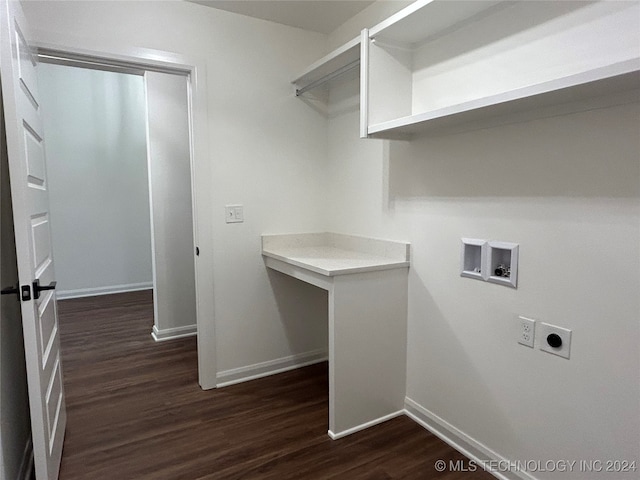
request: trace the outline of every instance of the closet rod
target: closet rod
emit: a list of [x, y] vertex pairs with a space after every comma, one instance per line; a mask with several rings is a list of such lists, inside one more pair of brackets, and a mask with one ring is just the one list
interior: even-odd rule
[[360, 62], [360, 58], [352, 62], [325, 76], [299, 89], [296, 89], [296, 96], [300, 96], [306, 92], [315, 88], [359, 66]]

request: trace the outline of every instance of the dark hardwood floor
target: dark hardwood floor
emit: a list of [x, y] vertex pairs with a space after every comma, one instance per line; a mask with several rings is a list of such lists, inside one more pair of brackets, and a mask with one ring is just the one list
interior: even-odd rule
[[464, 460], [463, 456], [404, 416], [336, 441], [328, 438], [328, 380], [326, 363], [216, 390], [202, 391], [197, 384], [197, 355], [195, 337], [155, 344], [150, 335], [153, 319], [151, 291], [123, 294], [59, 301], [59, 310], [68, 419], [60, 480], [104, 480], [287, 479], [415, 479], [494, 478], [486, 472], [436, 472], [434, 462], [438, 459], [449, 461]]

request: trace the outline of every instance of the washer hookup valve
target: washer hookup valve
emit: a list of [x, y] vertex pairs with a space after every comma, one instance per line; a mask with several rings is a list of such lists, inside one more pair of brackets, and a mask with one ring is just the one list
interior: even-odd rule
[[505, 266], [504, 264], [499, 264], [495, 269], [494, 271], [494, 275], [498, 277], [510, 277], [510, 266]]

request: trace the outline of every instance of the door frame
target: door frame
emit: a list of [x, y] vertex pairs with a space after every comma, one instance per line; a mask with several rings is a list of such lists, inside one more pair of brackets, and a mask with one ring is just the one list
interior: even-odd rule
[[[92, 63], [107, 71], [110, 67], [115, 71], [151, 71], [187, 75], [190, 142], [190, 159], [194, 248], [194, 259], [196, 294], [198, 368], [198, 381], [203, 390], [215, 388], [217, 372], [216, 357], [213, 270], [213, 220], [210, 214], [213, 196], [211, 187], [212, 171], [209, 155], [206, 63], [204, 59], [163, 51], [135, 47], [93, 46], [89, 49], [75, 45], [87, 43], [75, 38], [59, 38], [53, 43], [32, 40], [32, 45], [41, 52], [74, 62], [88, 64]], [[195, 256], [195, 246], [199, 248], [199, 255]]]

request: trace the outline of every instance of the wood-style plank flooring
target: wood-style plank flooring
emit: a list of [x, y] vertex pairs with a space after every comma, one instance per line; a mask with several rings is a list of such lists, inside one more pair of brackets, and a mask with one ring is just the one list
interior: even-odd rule
[[60, 480], [134, 480], [259, 479], [272, 480], [295, 479], [493, 479], [487, 472], [437, 472], [434, 467], [435, 460], [464, 460], [463, 456], [406, 417], [401, 417], [337, 441], [328, 438], [328, 380], [326, 363], [216, 390], [202, 391], [197, 384], [197, 354], [195, 337], [155, 344], [150, 335], [153, 319], [151, 291], [129, 293], [60, 301], [59, 309], [68, 422], [60, 476]]

